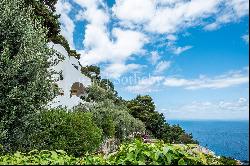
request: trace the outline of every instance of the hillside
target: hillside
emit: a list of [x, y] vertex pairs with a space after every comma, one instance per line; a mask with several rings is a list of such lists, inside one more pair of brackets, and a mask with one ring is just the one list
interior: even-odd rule
[[[58, 20], [59, 16], [55, 14], [55, 5], [57, 0], [46, 1], [42, 0], [12, 0], [1, 0], [0, 5], [0, 93], [0, 164], [91, 164], [181, 164], [225, 164], [229, 162], [236, 164], [235, 160], [227, 159], [223, 160], [212, 154], [208, 154], [198, 150], [199, 146], [190, 144], [198, 144], [191, 134], [187, 134], [180, 126], [168, 124], [163, 114], [156, 111], [153, 99], [149, 96], [138, 95], [135, 99], [128, 101], [119, 96], [112, 82], [101, 77], [101, 69], [97, 66], [82, 66], [79, 62], [80, 55], [75, 51], [70, 49], [68, 42], [60, 34], [60, 24]], [[157, 139], [156, 143], [143, 143], [144, 138], [151, 139]], [[102, 154], [105, 150], [109, 151], [106, 155]]]

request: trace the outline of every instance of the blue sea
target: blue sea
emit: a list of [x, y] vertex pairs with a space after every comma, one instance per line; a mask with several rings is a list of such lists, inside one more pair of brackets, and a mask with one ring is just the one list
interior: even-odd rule
[[178, 124], [189, 133], [192, 133], [194, 138], [199, 141], [200, 145], [208, 148], [213, 151], [218, 155], [230, 157], [243, 161], [249, 161], [249, 121], [174, 121], [172, 120], [167, 123], [174, 124]]

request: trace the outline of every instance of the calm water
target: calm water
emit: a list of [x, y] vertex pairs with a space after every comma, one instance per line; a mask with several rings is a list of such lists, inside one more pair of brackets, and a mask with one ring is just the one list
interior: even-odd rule
[[245, 160], [249, 161], [249, 121], [232, 121], [228, 122], [222, 121], [167, 121], [171, 124], [178, 124], [185, 129], [188, 133], [192, 133], [195, 139], [199, 141], [200, 145], [205, 146], [214, 151], [217, 155], [221, 155], [235, 158], [241, 160]]

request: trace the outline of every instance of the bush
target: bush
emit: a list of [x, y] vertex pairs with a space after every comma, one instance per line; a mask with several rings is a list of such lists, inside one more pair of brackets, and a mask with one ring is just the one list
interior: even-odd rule
[[[101, 155], [89, 155], [87, 154], [81, 158], [76, 158], [68, 155], [62, 151], [40, 151], [34, 150], [27, 154], [18, 152], [13, 155], [0, 156], [0, 165], [33, 165], [37, 164], [44, 165], [60, 165], [66, 164], [69, 165], [147, 165], [211, 165], [222, 165], [227, 164], [220, 161], [220, 159], [212, 154], [206, 154], [199, 151], [197, 145], [178, 145], [164, 144], [160, 142], [148, 144], [143, 142], [139, 140], [134, 141], [134, 142], [121, 145], [118, 151], [107, 156]], [[231, 163], [235, 165], [237, 163]]]
[[94, 84], [86, 89], [87, 93], [87, 96], [85, 98], [81, 98], [85, 101], [88, 102], [102, 102], [106, 100], [114, 101], [112, 102], [116, 104], [116, 105], [120, 105], [121, 103], [121, 99], [122, 98], [118, 97], [117, 92], [113, 89], [109, 88], [109, 85], [106, 85], [104, 84], [108, 82], [103, 81], [105, 80], [98, 81], [98, 80], [92, 83]]
[[139, 132], [143, 133], [145, 131], [145, 127], [143, 123], [140, 120], [136, 119], [129, 114], [128, 109], [124, 106], [120, 105], [120, 106], [114, 104], [112, 101], [108, 100], [104, 100], [103, 102], [96, 103], [89, 106], [83, 105], [76, 107], [77, 112], [78, 111], [87, 111], [93, 113], [94, 118], [93, 118], [98, 127], [102, 128], [104, 137], [109, 138], [114, 136], [120, 140], [125, 139], [135, 132]]
[[2, 156], [0, 158], [0, 165], [75, 165], [77, 162], [78, 164], [79, 159], [72, 156], [67, 155], [66, 152], [62, 151], [63, 150], [53, 151], [49, 151], [45, 150], [41, 151], [34, 150], [26, 154], [24, 153], [16, 152], [16, 153], [12, 155], [8, 155]]
[[227, 157], [223, 156], [219, 158], [219, 161], [225, 165], [237, 165], [240, 163], [238, 161], [230, 157]]
[[23, 145], [19, 149], [23, 151], [34, 149], [43, 150], [41, 149], [54, 150], [63, 150], [72, 155], [79, 156], [87, 152], [92, 152], [97, 149], [100, 145], [102, 141], [102, 130], [98, 128], [94, 122], [93, 124], [92, 114], [90, 113], [76, 111], [72, 112], [68, 112], [62, 109], [56, 109], [54, 110], [44, 111], [39, 114], [35, 117], [33, 117], [27, 120], [28, 123], [24, 129], [26, 134], [20, 141], [20, 145]]
[[[209, 164], [208, 157], [209, 158], [213, 156], [207, 156], [204, 154], [194, 150], [196, 145], [177, 145], [163, 144], [162, 142], [152, 143], [150, 144], [144, 143], [141, 141], [137, 140], [132, 143], [122, 145], [117, 153], [114, 154], [109, 157], [109, 162], [124, 165], [192, 165]], [[211, 163], [210, 164], [216, 164], [218, 163], [214, 161], [210, 161]]]
[[202, 153], [199, 149], [197, 145], [190, 144], [188, 145], [177, 145], [165, 144], [161, 142], [153, 143], [147, 144], [149, 143], [144, 143], [139, 140], [134, 141], [134, 142], [121, 145], [119, 150], [115, 153], [111, 154], [107, 157], [101, 155], [97, 156], [96, 155], [88, 156], [84, 157], [80, 162], [81, 164], [88, 165], [94, 164], [119, 165], [222, 165], [225, 163], [220, 162], [217, 156], [215, 156], [212, 154], [208, 154]]

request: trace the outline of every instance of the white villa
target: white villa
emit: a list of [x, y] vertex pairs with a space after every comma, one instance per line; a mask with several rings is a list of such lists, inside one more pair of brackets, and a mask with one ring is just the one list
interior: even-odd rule
[[79, 62], [75, 57], [69, 56], [67, 52], [64, 47], [59, 44], [49, 43], [49, 46], [55, 50], [58, 53], [62, 55], [64, 60], [60, 61], [57, 65], [52, 68], [55, 71], [59, 73], [59, 74], [52, 75], [56, 81], [56, 85], [60, 90], [60, 94], [49, 103], [49, 106], [53, 108], [54, 107], [62, 106], [63, 107], [71, 108], [77, 105], [82, 101], [79, 97], [86, 95], [86, 87], [90, 86], [91, 84], [91, 79], [83, 74], [81, 72], [81, 66]]

